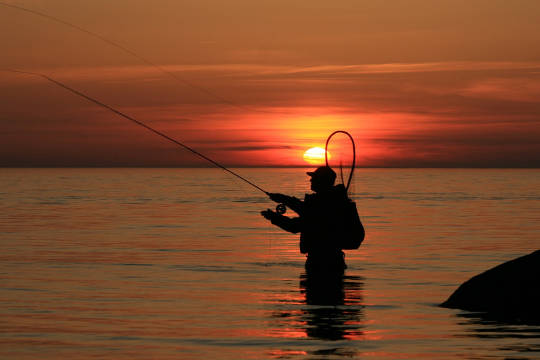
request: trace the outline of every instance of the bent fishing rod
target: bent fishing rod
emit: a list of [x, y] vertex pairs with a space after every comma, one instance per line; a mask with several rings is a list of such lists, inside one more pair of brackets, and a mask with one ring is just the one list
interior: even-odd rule
[[240, 175], [189, 146], [173, 138], [124, 113], [106, 104], [63, 83], [46, 75], [41, 73], [17, 70], [9, 69], [0, 69], [3, 71], [14, 73], [24, 74], [43, 78], [52, 83], [70, 92], [112, 112], [148, 130], [185, 149], [202, 158], [245, 182], [260, 191], [269, 196], [269, 193], [257, 185]]

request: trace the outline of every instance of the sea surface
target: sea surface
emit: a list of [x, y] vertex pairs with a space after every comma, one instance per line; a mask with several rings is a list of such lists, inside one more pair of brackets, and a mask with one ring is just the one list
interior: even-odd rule
[[[286, 233], [266, 222], [258, 212], [274, 205], [264, 194], [219, 169], [0, 169], [0, 359], [463, 359], [540, 359], [540, 326], [502, 323], [469, 312], [438, 307], [464, 280], [491, 267], [540, 248], [540, 170], [460, 169], [357, 169], [352, 193], [368, 235], [359, 250], [347, 251], [347, 275], [338, 283], [326, 286], [305, 276], [297, 235]], [[268, 191], [301, 196], [310, 190], [305, 169], [236, 169], [241, 175]]]

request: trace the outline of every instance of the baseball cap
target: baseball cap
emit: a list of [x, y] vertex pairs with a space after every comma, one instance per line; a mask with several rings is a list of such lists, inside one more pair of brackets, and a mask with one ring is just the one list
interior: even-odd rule
[[315, 171], [311, 172], [307, 172], [308, 175], [312, 177], [325, 178], [332, 181], [333, 182], [336, 178], [336, 174], [330, 167], [326, 166], [320, 166], [322, 167], [318, 167]]

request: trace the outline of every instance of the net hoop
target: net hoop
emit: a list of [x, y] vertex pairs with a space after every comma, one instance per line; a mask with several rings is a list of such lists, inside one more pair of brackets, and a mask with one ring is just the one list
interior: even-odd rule
[[348, 136], [351, 141], [353, 153], [353, 154], [351, 170], [347, 183], [346, 188], [347, 192], [350, 186], [355, 168], [356, 154], [355, 143], [353, 137], [346, 131], [342, 130], [338, 130], [336, 131], [335, 131], [327, 138], [325, 148], [325, 158], [326, 166], [329, 167], [328, 156], [328, 146], [332, 137], [338, 133], [342, 133]]

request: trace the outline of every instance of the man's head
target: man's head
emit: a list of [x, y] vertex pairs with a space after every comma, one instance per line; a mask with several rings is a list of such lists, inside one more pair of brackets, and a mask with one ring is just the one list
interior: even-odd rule
[[330, 167], [326, 166], [320, 166], [315, 171], [306, 173], [311, 177], [311, 189], [316, 192], [318, 192], [330, 189], [334, 184], [336, 178], [336, 174]]

